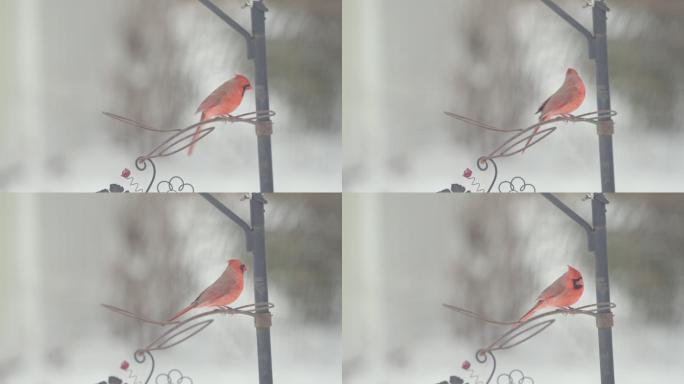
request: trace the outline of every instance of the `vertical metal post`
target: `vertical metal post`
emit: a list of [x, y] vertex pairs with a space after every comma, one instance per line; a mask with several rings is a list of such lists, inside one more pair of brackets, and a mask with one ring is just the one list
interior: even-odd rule
[[602, 192], [615, 192], [613, 153], [612, 137], [614, 130], [614, 125], [611, 116], [602, 116], [601, 113], [605, 113], [611, 110], [608, 66], [607, 49], [607, 29], [606, 22], [607, 18], [606, 13], [608, 9], [605, 0], [595, 0], [593, 8], [594, 50], [595, 54], [596, 74], [597, 100], [597, 109], [600, 115], [598, 126], [600, 166]]
[[261, 193], [253, 193], [250, 202], [250, 212], [252, 229], [253, 233], [252, 238], [252, 242], [254, 291], [257, 316], [255, 320], [257, 343], [259, 378], [259, 384], [273, 384], [272, 372], [271, 351], [270, 333], [271, 317], [269, 309], [265, 306], [269, 302], [268, 295], [265, 238], [265, 230], [264, 207], [265, 201]]
[[266, 46], [265, 33], [265, 14], [268, 10], [262, 0], [255, 0], [252, 5], [251, 12], [253, 44], [253, 57], [255, 68], [254, 88], [255, 94], [255, 104], [258, 115], [256, 131], [257, 137], [258, 154], [260, 185], [260, 192], [273, 192], [274, 188], [273, 181], [272, 156], [271, 145], [272, 123], [269, 116], [263, 113], [270, 110], [267, 77]]
[[[594, 250], [596, 275], [595, 279], [596, 285], [596, 295], [597, 303], [610, 303], [610, 296], [608, 270], [607, 251], [606, 206], [608, 202], [603, 194], [595, 194], [592, 200], [592, 210], [594, 234]], [[599, 314], [597, 321], [599, 344], [599, 356], [600, 362], [601, 384], [615, 384], [614, 374], [612, 336], [612, 311], [608, 308], [599, 309]]]

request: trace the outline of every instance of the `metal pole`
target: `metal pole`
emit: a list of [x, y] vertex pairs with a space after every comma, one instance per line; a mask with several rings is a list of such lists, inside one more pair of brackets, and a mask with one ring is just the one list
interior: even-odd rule
[[[595, 253], [596, 285], [596, 295], [597, 303], [610, 303], [610, 296], [608, 272], [607, 251], [606, 206], [608, 202], [603, 194], [595, 194], [592, 200], [592, 212], [593, 220]], [[613, 316], [610, 308], [605, 308], [598, 311], [597, 323], [599, 343], [599, 356], [600, 362], [601, 384], [615, 384], [613, 358], [612, 335]]]
[[612, 118], [609, 114], [611, 110], [608, 66], [607, 57], [607, 35], [606, 14], [609, 9], [605, 0], [594, 0], [593, 11], [593, 35], [576, 20], [551, 0], [540, 0], [546, 5], [586, 37], [589, 43], [589, 58], [595, 60], [596, 70], [597, 108], [599, 115], [597, 130], [599, 138], [599, 146], [601, 185], [602, 193], [615, 192], [614, 168], [612, 138], [614, 131], [614, 124]]
[[270, 109], [267, 79], [266, 45], [265, 36], [265, 14], [268, 10], [262, 0], [254, 0], [251, 8], [252, 36], [239, 24], [209, 0], [198, 0], [236, 31], [246, 39], [248, 58], [254, 60], [255, 70], [254, 82], [253, 86], [255, 91], [255, 103], [257, 111], [257, 121], [256, 128], [259, 171], [260, 191], [265, 193], [274, 191], [273, 180], [272, 157], [271, 143], [272, 125], [269, 113]]
[[272, 371], [270, 332], [271, 320], [271, 315], [267, 306], [268, 300], [267, 272], [266, 263], [265, 234], [264, 204], [266, 203], [261, 193], [253, 193], [250, 202], [250, 211], [253, 234], [252, 241], [254, 291], [257, 316], [255, 320], [257, 343], [259, 378], [259, 384], [273, 384]]
[[597, 91], [597, 109], [599, 112], [599, 122], [597, 127], [597, 131], [599, 136], [599, 145], [600, 165], [602, 192], [615, 192], [613, 153], [612, 137], [614, 130], [614, 124], [611, 117], [602, 115], [611, 110], [608, 66], [607, 55], [607, 38], [606, 13], [608, 10], [605, 0], [595, 0], [593, 8], [593, 24], [595, 44], [596, 83]]
[[268, 89], [267, 72], [265, 30], [265, 14], [268, 10], [262, 0], [255, 0], [252, 5], [251, 12], [253, 44], [254, 54], [255, 76], [254, 81], [255, 103], [258, 115], [256, 128], [258, 152], [260, 187], [260, 192], [273, 192], [274, 188], [273, 181], [272, 156], [271, 145], [272, 123], [266, 112], [270, 110]]

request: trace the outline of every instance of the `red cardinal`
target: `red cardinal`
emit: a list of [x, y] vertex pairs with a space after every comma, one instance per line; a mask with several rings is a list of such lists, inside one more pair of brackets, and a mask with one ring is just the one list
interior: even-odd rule
[[243, 289], [244, 283], [244, 274], [246, 267], [243, 263], [235, 259], [228, 260], [228, 266], [219, 278], [199, 295], [192, 303], [180, 311], [168, 321], [172, 321], [176, 319], [192, 309], [203, 307], [209, 307], [226, 306], [234, 302], [240, 295]]
[[[586, 91], [585, 86], [582, 80], [575, 69], [569, 68], [566, 72], [565, 80], [561, 87], [543, 103], [535, 113], [540, 113], [539, 122], [546, 121], [559, 116], [566, 116], [578, 109], [584, 100]], [[534, 136], [538, 131], [540, 127], [535, 127], [531, 136], [528, 140], [526, 146], [530, 144]]]
[[557, 279], [538, 296], [536, 305], [531, 308], [525, 315], [523, 315], [519, 322], [524, 322], [540, 309], [547, 307], [553, 307], [566, 308], [578, 301], [582, 294], [584, 289], [583, 279], [581, 273], [576, 269], [568, 265], [568, 271]]
[[[215, 90], [201, 103], [196, 112], [197, 113], [202, 112], [200, 122], [219, 116], [227, 115], [234, 111], [240, 104], [246, 91], [252, 88], [248, 79], [242, 75], [238, 74], [233, 78], [225, 82]], [[192, 140], [197, 140], [200, 134], [201, 126], [198, 126]], [[195, 143], [188, 147], [188, 155], [192, 154]]]

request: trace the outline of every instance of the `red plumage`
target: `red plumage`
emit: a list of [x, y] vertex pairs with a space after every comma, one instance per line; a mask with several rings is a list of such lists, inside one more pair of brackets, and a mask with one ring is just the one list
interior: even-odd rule
[[[200, 105], [197, 109], [197, 113], [201, 112], [201, 117], [200, 122], [202, 122], [218, 116], [228, 115], [238, 108], [242, 101], [244, 94], [247, 90], [252, 89], [250, 82], [245, 76], [238, 74], [233, 78], [225, 82], [210, 94]], [[199, 125], [193, 137], [193, 141], [198, 139], [200, 135], [201, 125]], [[188, 148], [188, 155], [192, 154], [194, 147], [196, 143], [192, 143]]]
[[235, 259], [228, 260], [228, 265], [220, 277], [211, 285], [202, 292], [192, 303], [175, 314], [169, 321], [173, 321], [193, 309], [203, 307], [207, 307], [226, 306], [234, 302], [240, 295], [244, 286], [244, 274], [246, 267], [243, 263]]
[[582, 294], [584, 287], [582, 275], [578, 270], [568, 265], [568, 271], [561, 276], [545, 289], [538, 297], [537, 302], [528, 312], [523, 315], [519, 321], [523, 322], [530, 318], [534, 313], [540, 309], [548, 307], [563, 308], [567, 308], [578, 301]]

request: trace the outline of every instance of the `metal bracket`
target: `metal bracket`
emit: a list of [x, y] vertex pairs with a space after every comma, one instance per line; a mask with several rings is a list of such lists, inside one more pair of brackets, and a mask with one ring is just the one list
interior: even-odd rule
[[600, 193], [590, 193], [585, 195], [582, 199], [582, 201], [593, 200], [595, 200], [605, 205], [609, 204], [609, 200], [606, 198], [604, 194]]
[[[542, 193], [543, 196], [579, 225], [585, 230], [587, 236], [588, 248], [589, 251], [594, 251], [595, 247], [595, 238], [594, 240], [595, 232], [594, 228], [585, 220], [570, 208], [561, 201], [554, 195], [550, 193]], [[596, 198], [596, 195], [593, 196]]]
[[612, 328], [614, 324], [614, 316], [612, 312], [607, 312], [603, 313], [598, 313], [596, 317], [596, 324], [597, 328], [601, 329]]
[[226, 206], [209, 193], [200, 193], [201, 196], [230, 219], [232, 221], [242, 228], [245, 234], [246, 248], [248, 252], [252, 252], [253, 236], [253, 228], [249, 225], [241, 218]]
[[257, 10], [262, 12], [265, 13], [269, 11], [263, 1], [259, 0], [255, 0], [252, 4], [252, 7]]
[[610, 136], [614, 134], [614, 123], [611, 118], [611, 120], [602, 120], [597, 123], [597, 134], [600, 136]]
[[[243, 27], [209, 0], [197, 0], [201, 3], [232, 28], [241, 35], [242, 35], [246, 42], [247, 48], [247, 54], [249, 60], [253, 59], [253, 53], [254, 49], [253, 36]], [[257, 5], [255, 4], [260, 3], [260, 1], [254, 3], [255, 8]]]
[[[565, 11], [559, 6], [551, 0], [540, 0], [578, 31], [583, 34], [586, 38], [588, 43], [588, 52], [590, 60], [595, 58], [595, 41], [593, 33], [591, 32], [569, 14]], [[597, 1], [596, 4], [601, 3]]]
[[609, 12], [610, 10], [605, 1], [606, 0], [595, 0], [594, 3], [594, 7], [596, 7], [605, 12]]
[[264, 205], [268, 204], [268, 202], [264, 196], [260, 193], [256, 193], [252, 194], [252, 199], [256, 201], [260, 202]]
[[257, 136], [268, 136], [272, 135], [273, 131], [273, 124], [271, 120], [268, 120], [264, 121], [258, 121], [255, 123], [256, 133]]
[[267, 313], [256, 313], [254, 317], [254, 323], [256, 328], [270, 328], [272, 325], [272, 319], [273, 315], [269, 312], [265, 312]]
[[600, 202], [605, 205], [609, 204], [609, 200], [606, 198], [605, 194], [601, 193], [596, 193], [594, 194], [593, 195], [593, 200], [595, 200]]

